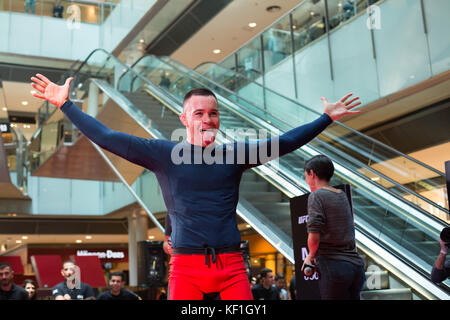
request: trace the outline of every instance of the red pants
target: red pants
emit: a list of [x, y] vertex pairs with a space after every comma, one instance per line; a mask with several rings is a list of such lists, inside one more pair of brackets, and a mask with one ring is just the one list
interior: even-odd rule
[[183, 254], [172, 255], [170, 260], [169, 283], [169, 300], [203, 300], [204, 294], [219, 293], [222, 300], [253, 300], [249, 282], [241, 252], [237, 253], [227, 253], [217, 254], [215, 263], [211, 263], [211, 255], [208, 256], [208, 264], [205, 264], [205, 255], [181, 255]]

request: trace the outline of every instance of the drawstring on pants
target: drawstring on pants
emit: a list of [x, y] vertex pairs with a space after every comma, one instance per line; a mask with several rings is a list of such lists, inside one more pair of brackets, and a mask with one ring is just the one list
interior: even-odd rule
[[209, 247], [205, 245], [204, 247], [205, 261], [205, 265], [208, 265], [208, 251], [211, 250], [212, 259], [211, 260], [214, 265], [216, 262], [216, 255], [215, 248], [211, 247]]

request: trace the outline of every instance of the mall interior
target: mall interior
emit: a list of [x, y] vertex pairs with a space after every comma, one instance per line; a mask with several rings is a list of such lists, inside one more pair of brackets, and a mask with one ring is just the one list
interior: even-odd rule
[[[95, 117], [111, 129], [146, 138], [173, 140], [175, 130], [184, 127], [179, 120], [184, 94], [193, 88], [204, 87], [213, 91], [218, 97], [221, 121], [218, 143], [230, 141], [226, 130], [241, 128], [282, 133], [317, 118], [323, 111], [322, 97], [335, 102], [350, 91], [361, 98], [360, 114], [343, 118], [306, 145], [288, 155], [245, 172], [241, 180], [237, 221], [242, 240], [247, 242], [250, 278], [254, 281], [262, 267], [284, 275], [287, 289], [294, 274], [295, 261], [291, 219], [290, 199], [310, 192], [303, 171], [305, 160], [322, 153], [332, 159], [336, 170], [331, 185], [351, 185], [357, 248], [365, 263], [367, 281], [360, 296], [367, 300], [449, 300], [450, 280], [437, 284], [429, 278], [440, 249], [439, 234], [450, 222], [445, 163], [450, 160], [450, 0], [235, 0], [0, 0], [0, 261], [13, 265], [15, 283], [21, 285], [26, 278], [37, 282], [39, 299], [51, 299], [51, 288], [61, 280], [61, 261], [74, 259], [98, 293], [106, 290], [108, 274], [122, 270], [126, 276], [126, 287], [149, 299], [157, 299], [165, 290], [168, 275], [153, 287], [140, 275], [143, 243], [157, 248], [164, 239], [166, 208], [155, 174], [99, 147], [86, 138], [54, 105], [32, 96], [30, 77], [38, 73], [61, 85], [69, 77], [74, 77], [70, 90], [70, 100], [85, 112]], [[93, 270], [84, 273], [83, 266]]]

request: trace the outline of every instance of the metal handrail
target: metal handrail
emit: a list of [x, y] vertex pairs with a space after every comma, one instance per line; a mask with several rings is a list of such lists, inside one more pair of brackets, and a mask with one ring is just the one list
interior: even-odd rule
[[[359, 131], [348, 126], [338, 121], [334, 121], [335, 124], [344, 128], [348, 130], [352, 133], [361, 137], [381, 147], [386, 149], [395, 154], [401, 157], [407, 158], [409, 160], [432, 171], [440, 176], [445, 177], [444, 173], [428, 165], [385, 144], [371, 137], [364, 134]], [[299, 105], [299, 106], [319, 115], [321, 114], [318, 111], [303, 105], [297, 101], [293, 99], [264, 86], [258, 83], [253, 80], [247, 79], [253, 84], [263, 88], [265, 90], [281, 97], [287, 100], [292, 103]], [[227, 69], [214, 62], [207, 62], [203, 63], [196, 67], [197, 68], [202, 65], [209, 63], [215, 64], [217, 66], [227, 71], [236, 73], [244, 78], [247, 77], [238, 72]], [[191, 69], [199, 75], [205, 77], [199, 73], [195, 69]], [[181, 64], [181, 63], [168, 57], [167, 57], [176, 63]], [[246, 98], [239, 97], [244, 100]], [[187, 68], [184, 64], [183, 66]], [[237, 95], [236, 93], [233, 94]]]

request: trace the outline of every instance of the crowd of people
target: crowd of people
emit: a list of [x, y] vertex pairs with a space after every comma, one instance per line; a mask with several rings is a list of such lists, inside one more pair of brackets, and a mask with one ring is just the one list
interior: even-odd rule
[[[77, 277], [77, 270], [79, 270], [73, 261], [68, 260], [63, 263], [61, 273], [65, 280], [57, 284], [52, 288], [51, 293], [54, 300], [143, 300], [140, 296], [133, 292], [124, 288], [125, 284], [125, 276], [123, 272], [114, 272], [109, 275], [109, 285], [107, 290], [96, 295], [94, 290], [89, 284], [79, 281], [79, 277]], [[9, 263], [0, 263], [0, 300], [38, 300], [38, 287], [35, 281], [31, 279], [24, 279], [22, 286], [19, 286], [14, 283], [14, 271]], [[43, 298], [49, 298], [44, 296]]]

